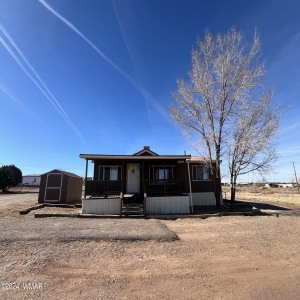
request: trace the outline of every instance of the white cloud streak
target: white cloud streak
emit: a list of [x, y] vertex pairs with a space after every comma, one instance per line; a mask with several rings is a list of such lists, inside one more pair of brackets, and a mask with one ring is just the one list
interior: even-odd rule
[[33, 82], [49, 101], [55, 109], [64, 120], [85, 145], [86, 144], [84, 138], [76, 127], [71, 120], [56, 98], [55, 98], [46, 85], [42, 80], [38, 74], [34, 69], [30, 63], [11, 37], [2, 25], [0, 23], [0, 29], [4, 35], [14, 48], [25, 63], [29, 68], [36, 78], [36, 79], [31, 75], [14, 52], [10, 46], [6, 43], [2, 37], [0, 37], [0, 41], [5, 48], [25, 73]]
[[295, 124], [291, 126], [287, 127], [284, 128], [279, 130], [278, 132], [280, 133], [285, 131], [289, 131], [296, 128], [300, 126], [300, 123], [296, 124]]
[[293, 150], [278, 151], [278, 154], [283, 155], [291, 155], [296, 154], [300, 152], [300, 149], [291, 149]]
[[[128, 52], [133, 69], [137, 78], [139, 79], [138, 70], [136, 66], [135, 59], [136, 55], [133, 55], [130, 45], [129, 40], [127, 37], [124, 27], [122, 24], [122, 20], [117, 6], [114, 0], [112, 1], [116, 18], [121, 32], [122, 38]], [[144, 96], [147, 111], [150, 124], [152, 125], [151, 114], [150, 108], [146, 97]], [[129, 19], [132, 21], [134, 18], [133, 14], [130, 14]], [[124, 2], [126, 8], [130, 7]], [[124, 8], [124, 4], [123, 7], [120, 9], [123, 10]], [[140, 80], [137, 81], [141, 82]]]
[[34, 119], [40, 123], [42, 123], [41, 119], [39, 118], [35, 115], [19, 100], [5, 87], [0, 82], [0, 89], [11, 99], [19, 106], [28, 114]]
[[80, 31], [70, 22], [64, 17], [51, 7], [47, 2], [43, 0], [38, 1], [48, 10], [64, 23], [84, 40], [88, 44], [106, 61], [120, 74], [128, 80], [145, 98], [154, 109], [169, 123], [172, 124], [168, 114], [158, 100], [149, 93], [144, 87], [139, 84], [129, 75], [109, 58], [93, 43]]

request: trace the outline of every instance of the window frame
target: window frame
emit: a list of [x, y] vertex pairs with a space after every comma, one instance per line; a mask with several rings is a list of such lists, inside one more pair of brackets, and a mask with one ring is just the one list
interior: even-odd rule
[[[98, 181], [115, 181], [122, 180], [122, 166], [120, 165], [98, 165]], [[107, 180], [103, 179], [105, 178], [105, 168], [116, 168], [117, 170], [117, 179], [113, 179], [113, 180], [111, 179]], [[103, 178], [102, 180], [100, 179], [101, 167], [103, 168], [102, 178]], [[118, 179], [119, 177], [119, 167], [121, 171], [120, 172], [120, 179]], [[111, 170], [110, 171], [111, 173]]]
[[[210, 176], [209, 167], [208, 167], [205, 165], [192, 165], [192, 181], [212, 181], [212, 179], [210, 179]], [[208, 178], [206, 179], [200, 179], [194, 178], [194, 173], [196, 177], [197, 175], [197, 171], [194, 169], [199, 167], [208, 169], [207, 170]], [[204, 174], [202, 170], [202, 177], [204, 177], [203, 174]]]
[[[174, 167], [176, 170], [176, 165], [151, 165], [149, 169], [149, 180], [151, 177], [151, 173], [152, 175], [152, 180], [164, 180], [175, 179]], [[154, 168], [155, 168], [158, 167], [159, 169], [163, 169], [172, 168], [172, 178], [168, 178], [158, 179], [154, 178], [154, 174], [155, 174]]]

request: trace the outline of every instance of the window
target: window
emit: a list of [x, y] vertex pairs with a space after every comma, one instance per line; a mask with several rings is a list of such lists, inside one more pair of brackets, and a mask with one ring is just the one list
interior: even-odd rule
[[152, 166], [152, 173], [153, 179], [173, 179], [174, 177], [174, 171], [175, 167], [173, 166], [165, 166], [165, 168], [162, 166]]
[[207, 167], [205, 166], [193, 166], [193, 178], [194, 182], [196, 180], [209, 180], [209, 172]]
[[98, 176], [99, 180], [111, 180], [109, 181], [117, 180], [121, 180], [121, 167], [115, 166], [99, 166], [99, 172]]

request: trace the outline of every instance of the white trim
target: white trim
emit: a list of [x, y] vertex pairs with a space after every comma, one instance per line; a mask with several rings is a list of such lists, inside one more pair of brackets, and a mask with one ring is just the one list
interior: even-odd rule
[[[121, 177], [120, 175], [121, 179], [120, 180], [122, 180], [122, 165], [98, 165], [98, 179], [100, 182], [100, 171], [100, 167], [103, 167], [103, 180], [101, 180], [102, 181], [118, 181], [119, 179], [118, 180], [119, 175], [118, 177], [119, 174], [117, 174], [117, 179], [115, 180], [104, 180], [104, 176], [105, 172], [104, 168], [107, 167], [114, 167], [118, 169], [120, 166], [121, 170]], [[117, 171], [118, 173], [118, 170]]]
[[189, 196], [185, 196], [184, 195], [180, 196], [152, 197], [147, 197], [146, 200], [147, 205], [146, 209], [146, 213], [149, 214], [189, 214], [190, 212]]
[[100, 198], [96, 198], [92, 199], [88, 198], [84, 198], [83, 200], [82, 198], [82, 213], [85, 214], [89, 214], [110, 215], [120, 215], [121, 211], [121, 199], [119, 198], [110, 198], [106, 199]]
[[153, 156], [157, 156], [159, 155], [149, 149], [142, 149], [144, 150], [140, 150], [140, 151], [135, 153], [134, 155], [139, 156], [142, 154], [144, 154], [146, 152], [152, 155]]
[[[60, 202], [61, 198], [61, 192], [62, 186], [63, 174], [61, 173], [48, 173], [47, 175], [45, 191], [44, 200], [44, 202]], [[61, 175], [61, 182], [59, 187], [48, 187], [48, 181], [49, 175]], [[59, 200], [46, 200], [47, 189], [48, 190], [50, 189], [59, 189], [60, 191], [59, 196]]]
[[[196, 206], [212, 206], [216, 205], [216, 200], [214, 192], [196, 192], [198, 193], [193, 193], [193, 200], [194, 198], [193, 205]], [[221, 206], [223, 204], [223, 200], [222, 193], [220, 195]]]

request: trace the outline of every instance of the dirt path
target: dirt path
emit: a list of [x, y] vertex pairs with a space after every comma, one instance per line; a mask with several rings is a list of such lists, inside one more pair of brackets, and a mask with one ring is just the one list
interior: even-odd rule
[[[146, 241], [118, 240], [95, 240], [63, 241], [58, 238], [67, 234], [64, 230], [58, 230], [54, 239], [22, 240], [16, 239], [0, 243], [0, 299], [51, 299], [59, 297], [65, 299], [299, 299], [300, 270], [300, 216], [281, 216], [231, 217], [211, 218], [203, 220], [195, 219], [179, 219], [175, 221], [157, 221], [178, 235], [180, 240], [168, 242], [150, 240]], [[98, 222], [86, 224], [83, 219], [65, 219], [63, 226], [68, 225], [73, 228], [80, 228], [93, 235], [99, 227], [104, 231], [109, 232], [117, 229], [121, 231], [126, 228], [119, 220], [102, 220]], [[29, 216], [12, 216], [4, 222], [21, 222], [27, 224], [36, 220]], [[150, 220], [140, 220], [135, 225], [139, 231], [144, 227], [154, 235], [153, 229], [147, 228]], [[24, 289], [23, 284], [28, 282], [40, 284], [40, 289], [34, 290]], [[5, 289], [10, 286], [2, 283], [19, 283], [19, 289]], [[54, 227], [59, 219], [53, 218], [46, 220]], [[48, 234], [46, 225], [44, 230], [38, 231], [40, 236]], [[34, 223], [24, 232], [34, 230]], [[74, 226], [74, 220], [79, 223]]]

